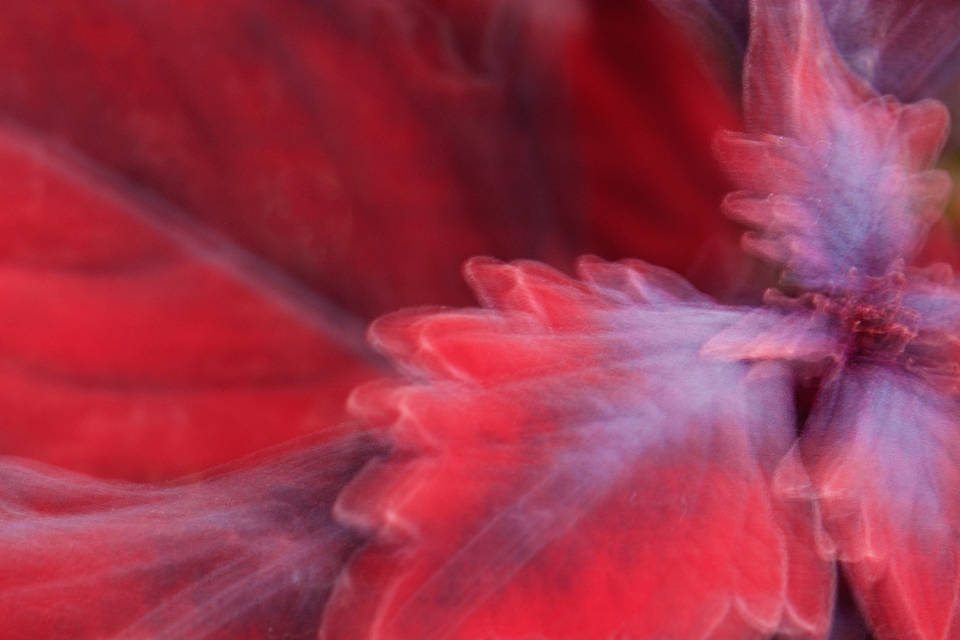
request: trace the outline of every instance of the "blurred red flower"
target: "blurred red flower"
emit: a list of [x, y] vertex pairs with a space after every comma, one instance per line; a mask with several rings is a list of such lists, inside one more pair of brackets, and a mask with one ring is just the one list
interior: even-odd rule
[[[659, 3], [684, 33], [644, 0], [239, 0], [165, 3], [89, 0], [83, 8], [10, 1], [0, 27], [0, 306], [0, 606], [2, 638], [535, 638], [864, 637], [863, 616], [878, 637], [948, 637], [953, 631], [957, 581], [953, 413], [959, 300], [947, 267], [908, 266], [947, 197], [949, 179], [931, 167], [946, 138], [947, 111], [926, 97], [954, 71], [960, 40], [944, 27], [960, 10], [942, 3], [796, 1], [680, 0]], [[955, 255], [949, 225], [941, 225], [923, 257]], [[716, 213], [731, 185], [719, 172], [711, 147], [739, 189], [724, 200], [723, 211], [753, 227], [750, 232]], [[739, 63], [745, 60], [744, 115], [736, 108]], [[744, 246], [777, 266], [763, 265], [738, 251]]]

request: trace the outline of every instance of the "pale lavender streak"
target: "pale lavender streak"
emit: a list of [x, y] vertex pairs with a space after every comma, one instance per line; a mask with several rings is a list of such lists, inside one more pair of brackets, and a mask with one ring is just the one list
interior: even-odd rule
[[[0, 553], [16, 571], [0, 580], [0, 611], [17, 625], [38, 615], [58, 622], [59, 628], [74, 628], [85, 619], [109, 621], [114, 627], [100, 629], [110, 636], [163, 639], [202, 638], [212, 634], [245, 634], [257, 630], [286, 637], [315, 637], [325, 602], [349, 552], [361, 541], [332, 520], [331, 507], [341, 487], [376, 450], [363, 436], [352, 435], [330, 443], [305, 441], [260, 455], [238, 467], [192, 483], [154, 486], [99, 480], [12, 458], [0, 458]], [[44, 601], [42, 614], [32, 607]]]

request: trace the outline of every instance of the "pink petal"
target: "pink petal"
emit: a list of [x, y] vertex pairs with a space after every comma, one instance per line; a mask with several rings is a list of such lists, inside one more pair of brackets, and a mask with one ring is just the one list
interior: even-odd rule
[[960, 514], [955, 497], [960, 493], [960, 475], [957, 462], [960, 452], [956, 421], [957, 407], [953, 393], [938, 389], [920, 377], [878, 365], [862, 364], [849, 367], [821, 393], [804, 441], [804, 454], [820, 497], [826, 523], [862, 608], [878, 638], [946, 639], [960, 633], [957, 605], [960, 588]]
[[[815, 638], [829, 625], [833, 570], [815, 552], [815, 508], [807, 495], [771, 492], [772, 475], [791, 447], [793, 421], [787, 371], [778, 365], [757, 366], [700, 356], [703, 343], [743, 314], [695, 296], [676, 301], [676, 283], [655, 270], [585, 261], [585, 285], [537, 264], [474, 260], [466, 271], [486, 310], [404, 312], [378, 321], [370, 334], [374, 343], [410, 375], [407, 383], [367, 386], [355, 392], [351, 404], [358, 418], [381, 426], [396, 448], [391, 456], [366, 468], [338, 499], [337, 512], [342, 521], [375, 534], [378, 540], [353, 559], [332, 600], [325, 622], [325, 638], [435, 638], [544, 637], [586, 640], [621, 635], [637, 638], [745, 638], [781, 630]], [[638, 289], [660, 302], [628, 300]], [[618, 289], [616, 282], [638, 283], [640, 287]]]
[[816, 1], [806, 0], [792, 3], [753, 3], [751, 42], [745, 66], [745, 113], [750, 134], [728, 134], [717, 139], [719, 157], [745, 193], [734, 193], [725, 205], [733, 216], [750, 220], [760, 231], [748, 244], [759, 254], [785, 266], [785, 278], [808, 289], [839, 287], [852, 267], [869, 276], [884, 276], [899, 259], [911, 259], [946, 201], [951, 182], [944, 172], [929, 170], [945, 140], [949, 119], [943, 106], [930, 100], [904, 106], [891, 96], [881, 97], [863, 80], [851, 72], [835, 49]]

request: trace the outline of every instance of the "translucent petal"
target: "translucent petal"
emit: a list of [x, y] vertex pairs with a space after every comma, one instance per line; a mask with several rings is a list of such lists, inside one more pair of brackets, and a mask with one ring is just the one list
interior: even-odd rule
[[868, 276], [884, 276], [899, 260], [910, 260], [944, 206], [950, 187], [950, 179], [944, 172], [929, 170], [945, 142], [949, 115], [941, 104], [928, 100], [906, 105], [891, 96], [882, 96], [849, 69], [833, 45], [818, 4], [813, 0], [786, 3], [753, 2], [751, 40], [745, 65], [744, 104], [749, 134], [723, 134], [716, 141], [717, 155], [744, 192], [731, 194], [724, 205], [728, 213], [755, 226], [759, 230], [746, 244], [753, 251], [784, 266], [784, 278], [807, 289], [830, 289], [842, 287], [850, 268]]
[[956, 637], [960, 630], [957, 606], [960, 581], [960, 436], [957, 429], [958, 407], [954, 393], [937, 388], [918, 376], [883, 366], [862, 364], [849, 367], [822, 391], [804, 439], [804, 456], [818, 491], [826, 523], [860, 603], [878, 639], [913, 638], [925, 640]]
[[323, 637], [397, 639], [524, 637], [585, 640], [615, 637], [744, 638], [784, 631], [816, 637], [828, 627], [833, 569], [815, 553], [816, 512], [807, 495], [771, 490], [772, 478], [788, 454], [794, 434], [789, 372], [779, 364], [758, 365], [700, 354], [703, 344], [746, 313], [693, 295], [673, 277], [639, 263], [605, 264], [594, 259], [583, 262], [586, 284], [533, 263], [506, 265], [483, 259], [471, 262], [466, 272], [487, 310], [407, 312], [380, 320], [371, 331], [374, 343], [410, 373], [411, 381], [363, 388], [353, 395], [352, 407], [360, 418], [381, 425], [396, 447], [392, 457], [367, 467], [339, 498], [336, 511], [343, 522], [373, 532], [379, 541], [354, 558], [329, 607]]

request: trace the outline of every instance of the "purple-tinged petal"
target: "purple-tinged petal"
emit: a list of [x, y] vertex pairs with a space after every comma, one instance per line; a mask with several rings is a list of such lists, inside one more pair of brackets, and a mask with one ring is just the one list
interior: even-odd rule
[[701, 356], [703, 343], [742, 317], [745, 310], [721, 307], [690, 290], [677, 277], [638, 263], [606, 264], [590, 258], [582, 263], [584, 282], [572, 280], [539, 264], [473, 260], [466, 271], [485, 309], [403, 312], [379, 320], [370, 334], [375, 345], [410, 375], [408, 383], [367, 386], [354, 394], [352, 405], [359, 418], [382, 427], [396, 445], [394, 455], [368, 467], [343, 493], [336, 508], [343, 521], [375, 534], [378, 541], [354, 558], [329, 607], [325, 638], [417, 639], [514, 637], [589, 640], [621, 636], [635, 638], [745, 638], [781, 632], [817, 638], [827, 631], [832, 595], [833, 568], [816, 553], [816, 510], [808, 494], [770, 489], [793, 443], [794, 420], [788, 367], [773, 363], [754, 364]]
[[764, 257], [783, 264], [785, 280], [805, 288], [826, 290], [842, 287], [851, 268], [866, 276], [879, 277], [888, 273], [898, 261], [911, 259], [946, 201], [951, 181], [944, 172], [930, 170], [945, 140], [949, 120], [944, 106], [930, 100], [904, 106], [891, 96], [881, 96], [848, 68], [834, 47], [817, 4], [811, 0], [787, 3], [753, 2], [751, 40], [745, 67], [744, 96], [748, 134], [730, 133], [717, 137], [717, 155], [743, 191], [729, 195], [724, 205], [728, 214], [757, 226], [757, 232], [744, 238], [746, 246]]
[[917, 311], [920, 330], [948, 333], [960, 337], [960, 290], [955, 286], [951, 267], [945, 264], [937, 264], [922, 270], [916, 270], [916, 276], [909, 279], [903, 294], [903, 304]]
[[954, 393], [943, 391], [921, 377], [885, 366], [858, 364], [846, 368], [822, 390], [803, 439], [804, 458], [818, 492], [826, 523], [862, 608], [878, 638], [931, 640], [958, 637], [960, 626], [957, 603], [960, 592], [960, 440], [957, 419], [959, 407]]
[[702, 351], [704, 355], [731, 359], [754, 360], [780, 360], [798, 363], [814, 363], [837, 355], [841, 348], [840, 333], [835, 321], [831, 317], [813, 310], [800, 310], [781, 314], [768, 309], [758, 309], [745, 315], [730, 327], [719, 332], [704, 345]]

